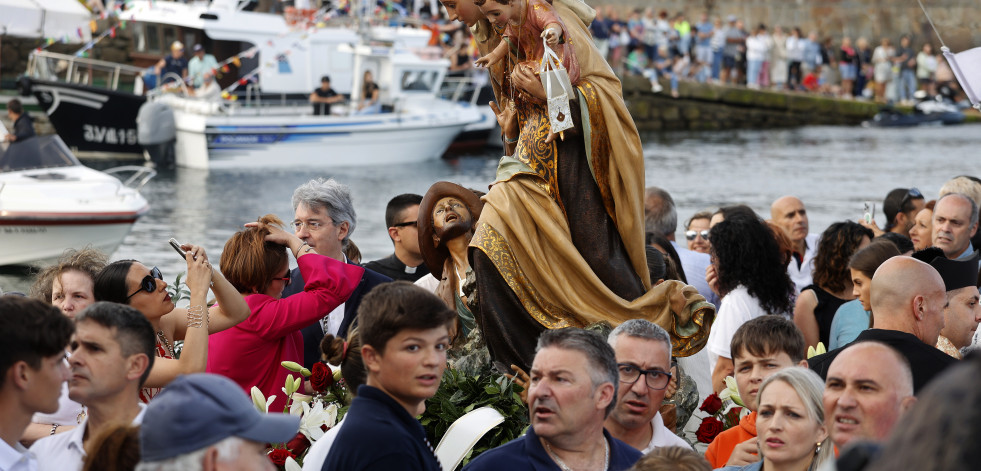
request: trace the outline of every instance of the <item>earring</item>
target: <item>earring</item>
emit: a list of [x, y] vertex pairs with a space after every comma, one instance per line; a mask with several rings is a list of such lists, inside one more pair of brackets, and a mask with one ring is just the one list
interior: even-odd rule
[[817, 442], [816, 445], [815, 455], [819, 454], [821, 450], [821, 447], [823, 442]]

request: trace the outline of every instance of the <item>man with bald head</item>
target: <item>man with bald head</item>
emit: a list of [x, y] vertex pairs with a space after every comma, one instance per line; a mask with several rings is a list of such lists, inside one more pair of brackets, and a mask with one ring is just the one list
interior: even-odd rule
[[932, 241], [934, 246], [941, 248], [949, 259], [965, 260], [971, 257], [975, 251], [970, 240], [977, 231], [979, 218], [977, 205], [972, 199], [962, 193], [950, 193], [940, 197], [935, 206], [933, 216], [933, 228]]
[[819, 234], [809, 234], [809, 220], [803, 203], [799, 198], [792, 196], [783, 196], [774, 201], [771, 206], [771, 220], [784, 230], [794, 245], [795, 252], [793, 259], [788, 265], [788, 275], [795, 284], [797, 292], [812, 283], [813, 259], [816, 254], [819, 238]]
[[899, 352], [883, 343], [871, 341], [850, 344], [831, 362], [823, 395], [826, 423], [831, 440], [840, 451], [853, 442], [864, 441], [882, 442], [888, 436], [901, 416], [915, 403], [912, 374], [909, 363]]
[[[864, 341], [876, 341], [884, 343], [900, 352], [909, 362], [913, 377], [914, 391], [918, 392], [935, 376], [957, 360], [934, 347], [944, 326], [944, 309], [947, 304], [945, 285], [939, 273], [931, 266], [913, 258], [900, 256], [889, 259], [877, 269], [872, 279], [870, 299], [874, 320], [872, 328], [862, 332], [851, 345]], [[833, 361], [844, 349], [840, 348], [808, 359], [810, 368], [826, 379]]]

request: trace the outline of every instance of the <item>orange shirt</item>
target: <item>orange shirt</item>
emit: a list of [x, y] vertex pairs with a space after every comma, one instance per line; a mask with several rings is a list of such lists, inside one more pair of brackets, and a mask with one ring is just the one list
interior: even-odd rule
[[757, 437], [756, 422], [757, 413], [754, 411], [742, 418], [738, 425], [722, 432], [709, 444], [705, 456], [714, 469], [725, 466], [735, 446], [745, 441]]

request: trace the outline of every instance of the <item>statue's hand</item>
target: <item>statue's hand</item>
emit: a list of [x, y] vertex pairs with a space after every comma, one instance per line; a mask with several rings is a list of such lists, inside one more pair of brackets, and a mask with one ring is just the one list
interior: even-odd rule
[[517, 117], [516, 111], [510, 106], [501, 109], [496, 102], [491, 101], [489, 104], [496, 116], [498, 122], [506, 138], [511, 139], [517, 138], [519, 133]]
[[536, 76], [532, 67], [526, 64], [518, 64], [514, 69], [511, 78], [513, 84], [526, 93], [544, 102], [547, 98], [545, 91], [540, 79]]
[[513, 364], [509, 366], [516, 373], [512, 375], [508, 374], [504, 375], [512, 380], [516, 384], [520, 385], [523, 389], [520, 395], [522, 401], [527, 404], [528, 400], [528, 385], [530, 382], [530, 378], [527, 372], [526, 372], [521, 368]]

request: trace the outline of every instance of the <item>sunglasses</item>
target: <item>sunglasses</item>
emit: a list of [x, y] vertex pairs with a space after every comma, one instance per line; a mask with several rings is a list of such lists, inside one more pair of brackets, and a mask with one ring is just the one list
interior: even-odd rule
[[707, 240], [709, 239], [709, 230], [696, 231], [690, 230], [685, 232], [685, 236], [687, 240], [691, 241], [695, 240], [696, 236], [700, 236], [702, 239]]
[[900, 203], [900, 210], [906, 210], [906, 204], [913, 199], [922, 199], [923, 195], [917, 188], [913, 187], [908, 190], [906, 194], [903, 198]]
[[393, 227], [400, 228], [402, 227], [415, 226], [417, 225], [417, 221], [413, 220], [415, 221], [408, 221], [400, 223], [393, 224]]
[[156, 280], [163, 280], [162, 274], [157, 267], [153, 267], [150, 271], [150, 274], [144, 277], [140, 283], [140, 287], [133, 293], [126, 297], [127, 301], [134, 296], [142, 291], [145, 291], [152, 294], [157, 288]]
[[273, 281], [278, 280], [284, 281], [284, 287], [290, 286], [291, 281], [290, 273], [289, 269], [285, 275], [286, 276], [272, 278]]

